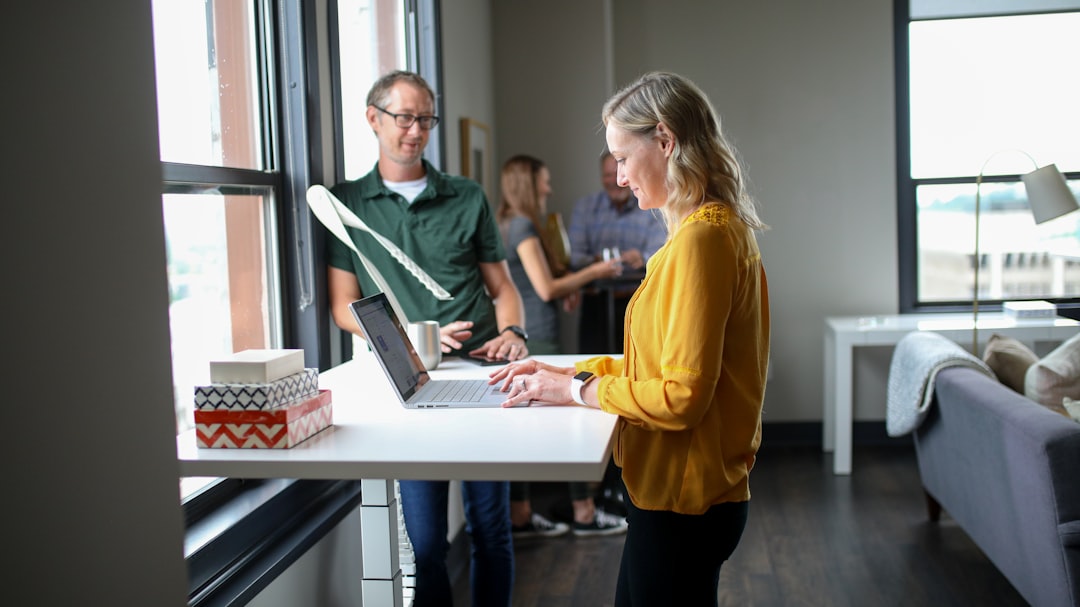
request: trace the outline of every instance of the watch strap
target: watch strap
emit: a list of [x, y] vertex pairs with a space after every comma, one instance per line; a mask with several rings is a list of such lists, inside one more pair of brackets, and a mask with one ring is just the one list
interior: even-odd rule
[[577, 374], [571, 379], [571, 396], [574, 402], [580, 405], [587, 405], [583, 396], [583, 391], [586, 385], [595, 378], [595, 374], [585, 371]]
[[524, 329], [516, 325], [510, 325], [500, 330], [500, 335], [508, 331], [512, 332], [526, 342], [528, 341], [528, 335]]

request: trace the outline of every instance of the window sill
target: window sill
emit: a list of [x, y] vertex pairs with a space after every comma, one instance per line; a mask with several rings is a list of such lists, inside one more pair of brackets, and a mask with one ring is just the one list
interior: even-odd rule
[[185, 537], [185, 558], [188, 566], [189, 584], [188, 605], [203, 607], [246, 604], [331, 530], [360, 503], [360, 481], [334, 481], [274, 479], [265, 481], [230, 481], [240, 484], [229, 496], [188, 526]]

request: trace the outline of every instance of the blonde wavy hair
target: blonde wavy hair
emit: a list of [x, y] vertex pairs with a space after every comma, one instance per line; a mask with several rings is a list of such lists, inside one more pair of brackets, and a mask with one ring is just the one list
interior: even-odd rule
[[668, 159], [666, 183], [669, 197], [661, 210], [669, 234], [673, 234], [682, 219], [706, 201], [714, 201], [727, 206], [752, 230], [769, 229], [758, 216], [755, 202], [746, 191], [742, 171], [734, 148], [724, 137], [718, 117], [705, 94], [689, 79], [670, 72], [652, 72], [644, 75], [612, 96], [603, 106], [602, 119], [604, 127], [615, 127], [642, 137], [654, 137], [658, 124], [663, 123], [674, 136], [674, 150]]

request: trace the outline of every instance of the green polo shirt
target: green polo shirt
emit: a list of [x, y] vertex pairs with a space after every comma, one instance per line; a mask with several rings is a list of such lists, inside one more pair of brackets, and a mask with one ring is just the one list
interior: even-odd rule
[[[497, 335], [494, 305], [485, 288], [478, 264], [482, 262], [500, 262], [506, 259], [501, 237], [490, 206], [481, 187], [472, 180], [439, 172], [424, 160], [427, 182], [425, 190], [411, 203], [385, 187], [377, 167], [360, 179], [335, 185], [330, 191], [371, 228], [396, 244], [437, 282], [454, 297], [448, 301], [439, 301], [366, 232], [350, 227], [346, 228], [358, 249], [377, 267], [398, 299], [405, 314], [411, 320], [437, 320], [441, 326], [457, 320], [474, 321], [474, 336], [463, 344], [465, 350], [476, 348]], [[362, 294], [372, 294], [382, 291], [364, 269], [358, 256], [332, 235], [327, 235], [327, 259], [330, 266], [354, 273], [358, 278]]]

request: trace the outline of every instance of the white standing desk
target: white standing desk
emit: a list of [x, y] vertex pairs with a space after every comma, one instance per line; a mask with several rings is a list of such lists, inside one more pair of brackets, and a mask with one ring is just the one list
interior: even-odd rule
[[[398, 402], [385, 376], [369, 352], [359, 352], [355, 359], [319, 375], [319, 386], [330, 390], [335, 425], [291, 449], [197, 449], [193, 430], [176, 438], [181, 476], [318, 479], [362, 479], [361, 526], [364, 574], [364, 605], [402, 604], [400, 565], [398, 561], [397, 511], [393, 487], [394, 479], [453, 480], [601, 481], [608, 462], [617, 417], [594, 409], [575, 406], [534, 406], [522, 408], [405, 410]], [[449, 358], [431, 374], [436, 379], [487, 377], [495, 368]], [[545, 362], [570, 367], [581, 355], [541, 356]]]
[[[911, 331], [934, 331], [969, 348], [972, 341], [973, 317], [971, 313], [941, 313], [937, 314], [912, 314], [826, 318], [824, 353], [823, 451], [834, 453], [834, 473], [838, 475], [850, 474], [852, 469], [853, 383], [853, 355], [855, 347], [893, 345]], [[980, 313], [978, 323], [980, 343], [984, 343], [994, 332], [1011, 337], [1031, 345], [1041, 342], [1061, 342], [1075, 335], [1080, 329], [1080, 323], [1067, 318], [1017, 319], [998, 313]]]

